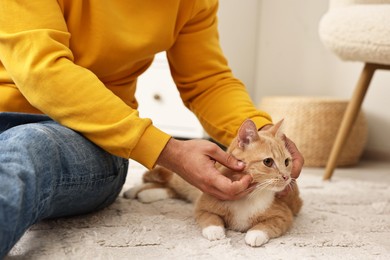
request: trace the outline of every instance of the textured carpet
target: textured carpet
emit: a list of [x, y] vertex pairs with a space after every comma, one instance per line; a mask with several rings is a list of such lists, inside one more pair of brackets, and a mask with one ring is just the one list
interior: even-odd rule
[[[192, 206], [182, 201], [168, 200], [145, 205], [133, 200], [127, 200], [120, 196], [113, 205], [97, 213], [70, 218], [47, 221], [36, 224], [25, 234], [6, 259], [218, 259], [390, 259], [390, 164], [370, 163], [361, 163], [358, 167], [338, 170], [332, 182], [322, 182], [321, 177], [323, 169], [304, 169], [298, 182], [304, 202], [304, 206], [293, 227], [285, 236], [271, 240], [264, 246], [257, 248], [246, 246], [243, 233], [228, 231], [226, 239], [211, 242], [203, 238], [192, 216]], [[141, 167], [133, 163], [125, 187], [127, 189], [140, 181]]]

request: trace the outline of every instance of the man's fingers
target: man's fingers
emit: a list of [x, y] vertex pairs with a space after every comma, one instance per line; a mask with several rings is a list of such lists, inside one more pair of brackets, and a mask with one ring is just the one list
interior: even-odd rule
[[285, 196], [289, 193], [290, 189], [289, 187], [286, 187], [283, 191], [277, 192], [276, 195], [277, 198], [281, 198]]
[[285, 135], [285, 140], [286, 146], [289, 152], [291, 153], [293, 161], [293, 165], [291, 174], [292, 178], [298, 178], [304, 164], [304, 159], [302, 155], [299, 151], [294, 142], [293, 142], [288, 138]]
[[219, 147], [216, 144], [214, 147], [210, 148], [209, 154], [208, 154], [212, 159], [233, 170], [240, 171], [242, 171], [245, 167], [245, 163], [241, 161], [236, 159], [235, 157], [230, 154], [229, 154], [224, 151]]
[[293, 165], [291, 174], [292, 178], [298, 178], [301, 172], [301, 170], [304, 164], [304, 160], [302, 156], [301, 156], [294, 159], [293, 160]]
[[216, 194], [215, 196], [220, 199], [225, 200], [234, 200], [242, 197], [251, 192], [248, 189], [252, 181], [252, 177], [250, 175], [246, 175], [237, 181], [233, 181], [219, 173], [220, 172], [216, 172], [213, 176], [215, 176], [210, 180], [212, 181], [214, 188], [212, 192], [210, 189], [209, 193]]

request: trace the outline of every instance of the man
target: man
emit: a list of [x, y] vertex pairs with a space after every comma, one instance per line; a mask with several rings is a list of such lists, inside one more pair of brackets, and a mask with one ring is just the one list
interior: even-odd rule
[[[245, 167], [243, 163], [225, 153], [216, 144], [203, 140], [179, 141], [153, 126], [151, 119], [139, 118], [135, 97], [136, 79], [151, 64], [154, 54], [166, 50], [171, 72], [184, 103], [196, 114], [206, 131], [217, 141], [225, 145], [229, 144], [243, 120], [250, 117], [259, 129], [271, 123], [271, 119], [266, 113], [256, 109], [242, 83], [234, 78], [220, 49], [217, 28], [217, 0], [170, 0], [162, 1], [150, 0], [110, 1], [46, 0], [24, 1], [2, 0], [0, 6], [0, 157], [0, 258], [4, 256], [31, 225], [42, 219], [79, 214], [99, 209], [108, 205], [114, 201], [125, 181], [128, 158], [134, 159], [150, 169], [158, 164], [175, 171], [186, 180], [204, 191], [224, 200], [237, 199], [250, 193], [251, 177], [243, 174], [239, 181], [232, 182], [220, 174], [214, 167], [215, 160], [239, 172]], [[294, 160], [294, 177], [298, 177], [304, 160], [290, 139], [285, 139]]]

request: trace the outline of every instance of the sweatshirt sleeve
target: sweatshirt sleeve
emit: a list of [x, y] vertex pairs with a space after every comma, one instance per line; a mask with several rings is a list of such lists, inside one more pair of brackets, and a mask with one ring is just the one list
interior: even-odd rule
[[130, 107], [108, 89], [93, 72], [74, 63], [74, 59], [69, 44], [70, 36], [63, 15], [57, 1], [51, 0], [17, 1], [11, 0], [0, 0], [0, 60], [19, 90], [32, 105], [61, 124], [80, 133], [105, 150], [118, 156], [135, 159], [149, 168], [153, 167], [160, 153], [168, 141], [170, 136], [155, 128], [150, 119], [142, 119], [138, 116], [138, 112]]
[[217, 19], [216, 15], [218, 6], [218, 1], [214, 0], [199, 0], [194, 8], [192, 17], [185, 25], [181, 31], [174, 45], [168, 52], [168, 57], [171, 67], [171, 71], [182, 98], [186, 106], [195, 113], [210, 136], [225, 146], [229, 145], [241, 123], [248, 118], [253, 119], [258, 128], [271, 123], [271, 118], [267, 113], [258, 110], [254, 105], [247, 91], [242, 83], [234, 77], [221, 50], [217, 26]]

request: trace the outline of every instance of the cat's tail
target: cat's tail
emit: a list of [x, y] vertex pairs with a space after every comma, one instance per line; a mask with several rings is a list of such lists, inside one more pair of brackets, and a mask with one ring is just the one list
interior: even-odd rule
[[147, 172], [143, 175], [143, 179], [144, 183], [156, 183], [161, 185], [169, 189], [175, 193], [176, 197], [186, 200], [190, 202], [194, 202], [201, 196], [201, 191], [187, 182], [178, 175], [171, 171], [161, 166], [158, 166], [153, 169]]

